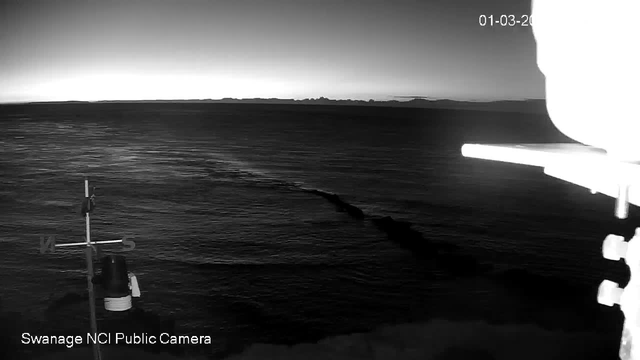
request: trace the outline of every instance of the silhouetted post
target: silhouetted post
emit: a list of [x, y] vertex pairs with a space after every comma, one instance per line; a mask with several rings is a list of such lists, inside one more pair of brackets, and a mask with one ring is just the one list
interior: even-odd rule
[[[85, 249], [87, 265], [87, 280], [89, 296], [91, 328], [95, 339], [98, 332], [95, 305], [94, 287], [92, 281], [94, 275], [91, 243], [90, 230], [90, 211], [86, 211], [85, 215], [86, 225], [86, 249]], [[99, 343], [95, 340], [92, 346], [93, 348], [94, 360], [101, 360], [101, 355]], [[85, 177], [85, 200], [90, 210], [91, 207], [91, 200], [89, 197], [89, 192], [88, 179]]]

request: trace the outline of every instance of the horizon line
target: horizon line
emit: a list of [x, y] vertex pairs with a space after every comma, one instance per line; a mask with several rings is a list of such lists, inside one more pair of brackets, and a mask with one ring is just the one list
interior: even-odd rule
[[[301, 99], [287, 98], [266, 98], [262, 97], [246, 98], [234, 98], [228, 97], [216, 99], [209, 98], [191, 99], [123, 99], [93, 100], [55, 100], [33, 101], [0, 101], [1, 105], [10, 104], [31, 104], [54, 103], [77, 102], [87, 103], [106, 102], [155, 102], [162, 101], [167, 102], [190, 101], [217, 101], [234, 100], [238, 101], [259, 100], [278, 100], [300, 102], [314, 100], [343, 101], [361, 102], [365, 103], [374, 102], [384, 103], [395, 102], [409, 102], [413, 100], [436, 101], [470, 102], [473, 103], [484, 103], [503, 102], [507, 101], [512, 102], [541, 101], [546, 100], [542, 98], [500, 99], [485, 100], [477, 99], [458, 100], [449, 98], [437, 98], [425, 96], [389, 96], [394, 99], [386, 100], [379, 100], [369, 99], [365, 100], [353, 99], [334, 99], [322, 96], [315, 98], [305, 98]], [[409, 99], [405, 101], [393, 100], [395, 99]]]

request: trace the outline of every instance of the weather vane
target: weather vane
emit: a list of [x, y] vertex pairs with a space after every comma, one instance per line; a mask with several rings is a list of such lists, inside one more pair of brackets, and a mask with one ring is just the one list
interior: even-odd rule
[[105, 292], [105, 309], [109, 311], [125, 311], [131, 308], [131, 297], [139, 297], [140, 293], [136, 276], [128, 272], [124, 256], [109, 255], [102, 259], [102, 274], [94, 276], [92, 252], [98, 253], [97, 245], [121, 243], [126, 246], [122, 251], [132, 251], [135, 247], [135, 242], [124, 237], [118, 240], [92, 241], [90, 230], [90, 214], [95, 208], [95, 186], [90, 193], [88, 179], [85, 177], [85, 197], [82, 204], [81, 214], [85, 217], [86, 234], [83, 242], [67, 243], [56, 243], [55, 235], [47, 238], [41, 237], [40, 250], [42, 254], [49, 252], [54, 253], [56, 248], [80, 246], [84, 246], [87, 266], [87, 281], [89, 296], [91, 330], [93, 335], [88, 335], [88, 339], [92, 339], [94, 360], [102, 360], [96, 316], [95, 303], [94, 284], [100, 284]]

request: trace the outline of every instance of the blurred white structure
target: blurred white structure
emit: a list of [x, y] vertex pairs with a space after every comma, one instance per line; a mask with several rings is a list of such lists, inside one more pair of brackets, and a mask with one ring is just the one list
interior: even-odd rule
[[532, 0], [532, 27], [537, 46], [537, 63], [540, 70], [545, 76], [547, 108], [554, 125], [567, 136], [584, 144], [604, 149], [613, 156], [627, 160], [640, 160], [640, 142], [637, 137], [640, 130], [640, 121], [637, 104], [640, 93], [640, 63], [638, 15], [640, 8], [640, 0]]
[[[495, 145], [465, 144], [462, 148], [463, 156], [543, 167], [545, 174], [588, 188], [592, 194], [600, 193], [616, 198], [615, 217], [627, 219], [629, 203], [640, 206], [640, 116], [637, 111], [640, 79], [640, 29], [637, 18], [640, 11], [640, 0], [532, 0], [532, 27], [537, 46], [537, 65], [545, 76], [547, 109], [552, 122], [563, 134], [583, 144], [543, 144]], [[625, 259], [631, 273], [630, 281], [623, 290], [616, 283], [606, 280], [601, 283], [598, 293], [598, 303], [609, 306], [619, 304], [625, 316], [619, 355], [621, 360], [640, 360], [640, 227], [628, 243], [619, 235], [608, 235], [603, 244], [603, 257], [612, 260]], [[638, 339], [636, 347], [633, 343], [633, 338]]]
[[621, 289], [617, 283], [605, 279], [601, 284], [598, 290], [598, 303], [608, 306], [619, 304], [625, 316], [619, 356], [622, 360], [633, 359], [640, 359], [640, 348], [637, 346], [633, 346], [633, 338], [640, 333], [640, 309], [638, 302], [640, 298], [640, 228], [637, 228], [634, 236], [629, 242], [625, 242], [623, 237], [614, 235], [607, 236], [603, 244], [603, 256], [607, 259], [617, 261], [624, 258], [629, 268], [631, 274], [629, 282], [625, 288]]

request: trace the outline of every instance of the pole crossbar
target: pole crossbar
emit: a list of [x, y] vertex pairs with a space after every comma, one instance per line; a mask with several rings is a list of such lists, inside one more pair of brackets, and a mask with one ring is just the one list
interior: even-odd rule
[[117, 243], [121, 243], [125, 240], [122, 239], [118, 240], [109, 240], [99, 241], [83, 242], [69, 243], [55, 244], [55, 247], [61, 247], [78, 246], [82, 245], [84, 246], [91, 245], [110, 244]]

